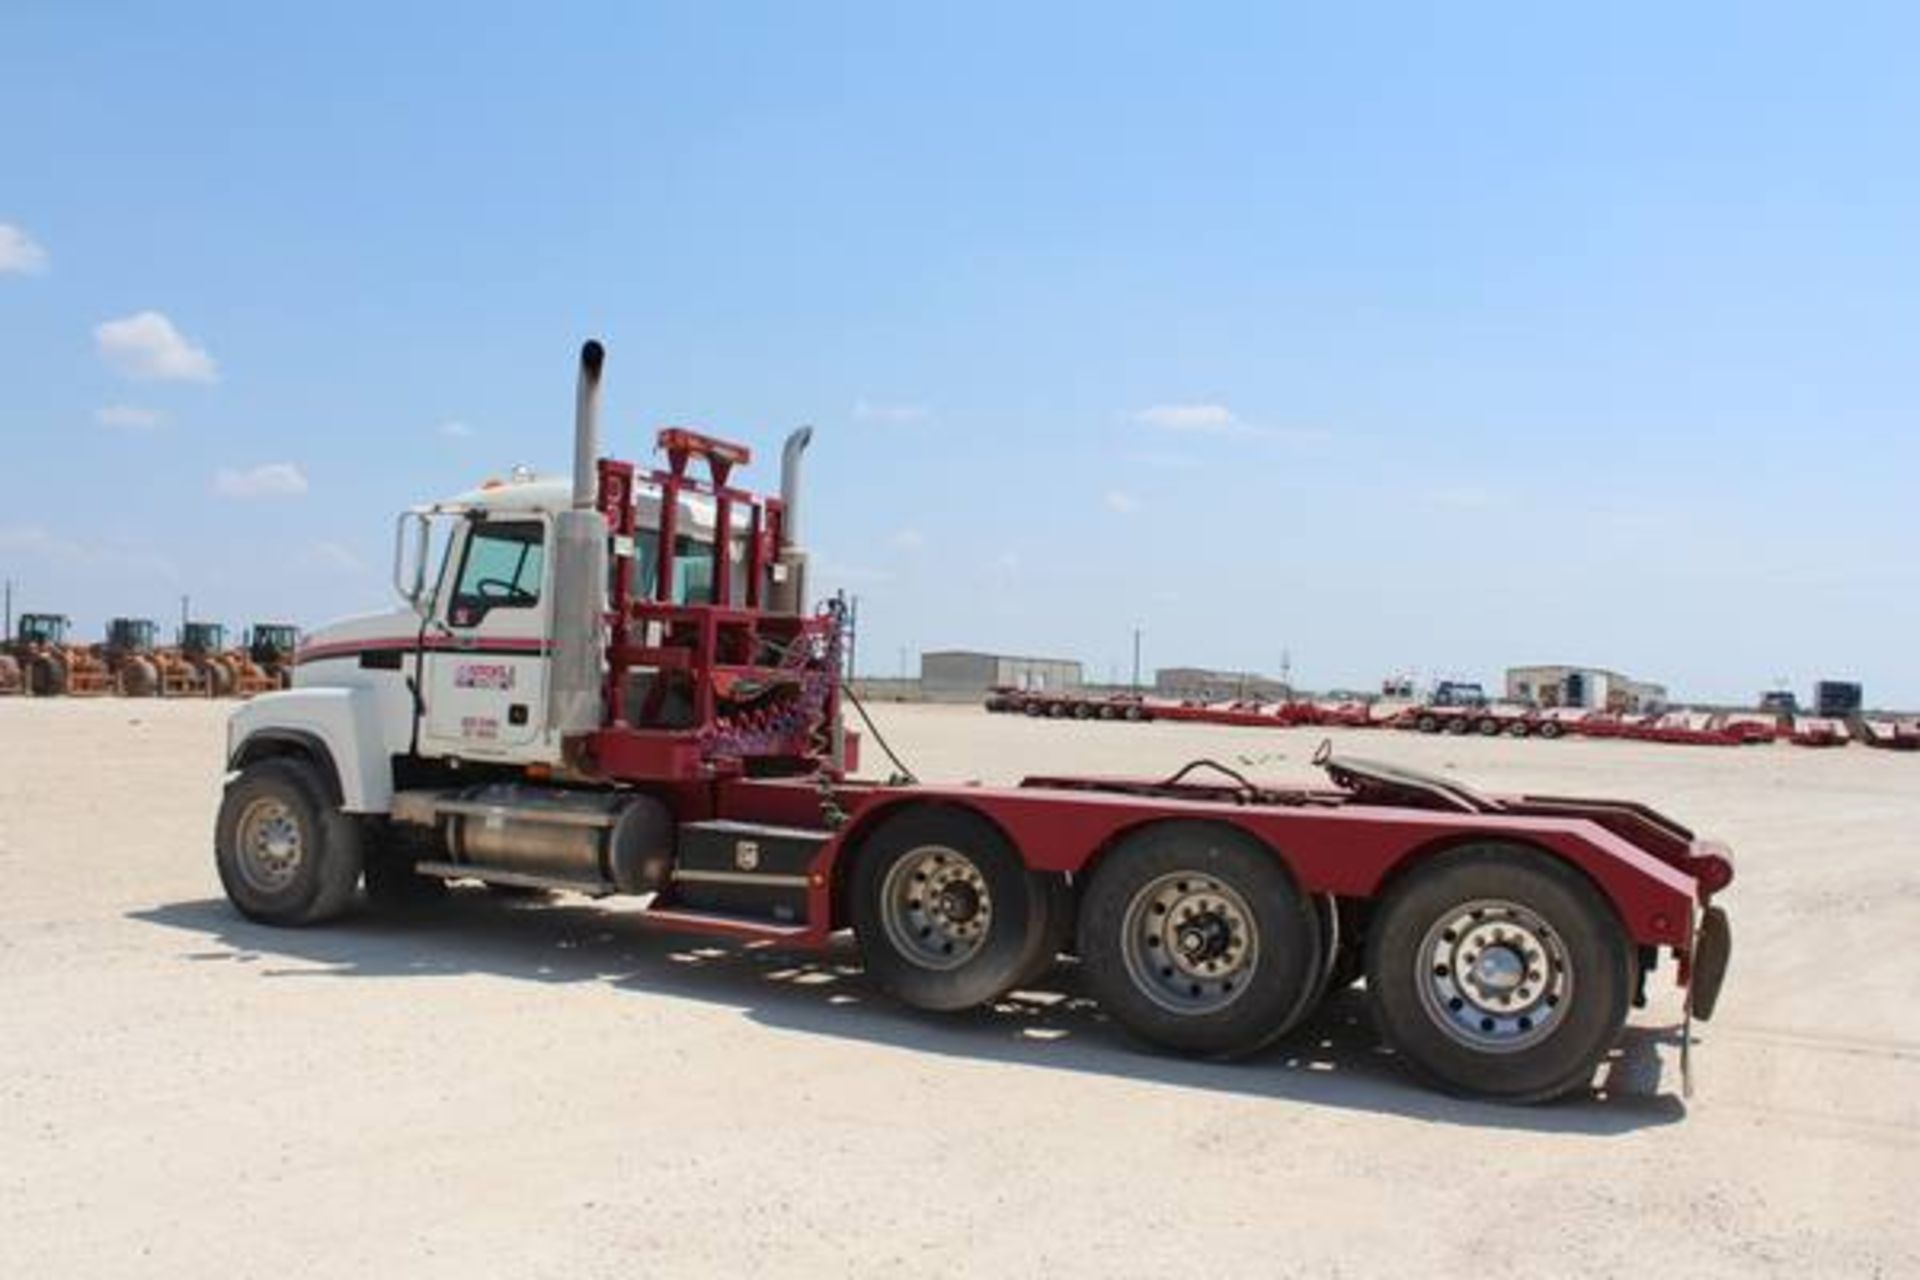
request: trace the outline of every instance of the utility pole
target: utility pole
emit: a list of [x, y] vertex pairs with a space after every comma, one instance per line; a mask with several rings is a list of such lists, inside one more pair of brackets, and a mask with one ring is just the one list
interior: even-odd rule
[[5, 605], [5, 628], [4, 633], [0, 633], [0, 640], [10, 639], [13, 635], [12, 606], [14, 583], [13, 579], [7, 578], [4, 585]]
[[1136, 625], [1133, 629], [1132, 678], [1132, 693], [1139, 695], [1141, 688], [1141, 651], [1142, 629]]
[[181, 599], [181, 609], [180, 630], [176, 640], [184, 643], [187, 624], [190, 616], [190, 595], [182, 594]]

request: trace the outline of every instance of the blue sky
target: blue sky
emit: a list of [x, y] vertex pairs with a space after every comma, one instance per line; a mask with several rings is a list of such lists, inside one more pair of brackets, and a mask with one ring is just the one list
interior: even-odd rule
[[1914, 520], [1920, 319], [1920, 23], [1900, 6], [1025, 5], [163, 6], [12, 3], [0, 47], [0, 560], [20, 606], [63, 609], [91, 636], [111, 613], [173, 616], [180, 593], [229, 623], [285, 615], [306, 624], [382, 604], [392, 511], [521, 463], [567, 465], [572, 355], [583, 335], [607, 339], [611, 445], [642, 456], [660, 423], [699, 425], [772, 451], [791, 424], [816, 424], [811, 535], [823, 578], [862, 597], [864, 669], [890, 674], [921, 648], [982, 647], [1080, 656], [1096, 676], [1127, 667], [1135, 625], [1148, 663], [1277, 669], [1284, 651], [1308, 686], [1371, 686], [1391, 672], [1494, 677], [1508, 663], [1571, 660], [1615, 666], [1697, 698], [1746, 698], [1775, 678], [1858, 677], [1874, 702], [1920, 706], [1920, 542]]

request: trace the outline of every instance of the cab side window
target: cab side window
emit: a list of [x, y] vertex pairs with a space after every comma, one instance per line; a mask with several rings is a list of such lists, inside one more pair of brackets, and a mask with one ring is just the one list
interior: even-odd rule
[[543, 524], [538, 521], [485, 521], [474, 525], [467, 540], [461, 570], [448, 610], [448, 621], [455, 626], [476, 626], [491, 610], [532, 608], [538, 606], [543, 581], [544, 563]]

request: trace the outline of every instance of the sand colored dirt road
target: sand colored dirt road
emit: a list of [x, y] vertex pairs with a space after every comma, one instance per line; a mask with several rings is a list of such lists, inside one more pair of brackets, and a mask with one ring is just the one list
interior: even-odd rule
[[[1718, 1019], [1700, 1035], [1695, 1098], [1680, 1098], [1672, 993], [1639, 1012], [1594, 1098], [1527, 1111], [1456, 1102], [1411, 1085], [1373, 1044], [1360, 991], [1341, 994], [1302, 1032], [1254, 1062], [1204, 1065], [1137, 1051], [1078, 993], [1071, 967], [1001, 1007], [947, 1019], [914, 1014], [875, 995], [845, 950], [821, 960], [710, 946], [644, 930], [627, 912], [569, 899], [533, 906], [470, 890], [418, 920], [364, 915], [322, 930], [278, 931], [246, 924], [221, 899], [209, 852], [226, 710], [217, 703], [0, 702], [0, 1275], [26, 1277], [932, 1276], [1617, 1275], [1656, 1267], [1694, 1276], [1920, 1275], [1920, 757], [1848, 750], [1717, 749], [1347, 733], [1339, 748], [1457, 773], [1490, 789], [1629, 794], [1733, 842], [1735, 961]], [[1206, 754], [1274, 779], [1307, 780], [1315, 732], [1032, 721], [959, 708], [880, 708], [881, 725], [923, 777], [1010, 780], [1026, 770], [1159, 773]]]

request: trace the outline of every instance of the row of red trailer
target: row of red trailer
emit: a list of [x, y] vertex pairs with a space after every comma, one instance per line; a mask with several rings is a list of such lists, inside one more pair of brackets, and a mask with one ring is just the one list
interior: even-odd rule
[[1183, 722], [1239, 727], [1319, 727], [1392, 728], [1438, 734], [1555, 738], [1570, 736], [1656, 742], [1679, 745], [1738, 746], [1782, 741], [1806, 747], [1839, 747], [1855, 741], [1883, 749], [1920, 750], [1920, 719], [1780, 716], [1764, 713], [1678, 711], [1640, 715], [1572, 708], [1536, 708], [1497, 704], [1474, 707], [1355, 701], [1282, 700], [1185, 701], [1130, 694], [1100, 695], [996, 688], [988, 692], [987, 711], [1047, 718]]

